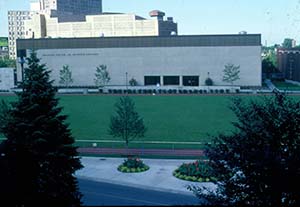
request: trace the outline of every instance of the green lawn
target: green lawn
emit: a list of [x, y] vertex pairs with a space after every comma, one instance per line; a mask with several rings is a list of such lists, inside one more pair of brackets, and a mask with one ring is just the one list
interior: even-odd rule
[[[229, 134], [232, 129], [231, 122], [235, 120], [233, 113], [228, 108], [231, 96], [198, 96], [133, 96], [137, 110], [144, 119], [145, 124], [148, 129], [144, 138], [136, 140], [139, 141], [200, 142], [206, 142], [210, 141], [208, 134], [215, 135], [220, 132]], [[85, 96], [81, 95], [76, 96], [70, 95], [66, 96], [60, 96], [60, 103], [64, 108], [63, 113], [69, 116], [67, 121], [70, 125], [74, 136], [76, 140], [118, 140], [108, 135], [108, 128], [110, 120], [110, 116], [114, 113], [114, 103], [118, 100], [119, 96], [103, 95], [89, 95]], [[151, 144], [145, 145], [137, 144], [133, 144], [132, 147], [143, 147], [148, 148], [157, 146], [159, 148], [202, 148], [204, 145], [196, 145], [191, 144], [183, 146], [167, 143], [165, 144]], [[98, 146], [113, 147], [123, 147], [124, 145], [120, 143], [106, 143]], [[0, 100], [3, 99], [10, 101], [16, 98], [11, 96], [1, 96]], [[244, 99], [258, 98], [253, 96], [240, 96]], [[80, 146], [91, 146], [91, 144], [81, 143]]]
[[8, 42], [7, 38], [1, 37], [0, 38], [0, 46], [8, 46]]
[[298, 90], [300, 91], [300, 86], [298, 85], [296, 85], [294, 84], [281, 81], [272, 81], [272, 82], [278, 89], [283, 90], [290, 90], [295, 91], [295, 90], [299, 91]]

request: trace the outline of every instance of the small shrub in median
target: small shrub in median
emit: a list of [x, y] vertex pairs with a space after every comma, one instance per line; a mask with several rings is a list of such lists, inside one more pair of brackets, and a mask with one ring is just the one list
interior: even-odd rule
[[143, 163], [143, 162], [140, 158], [136, 157], [128, 157], [118, 168], [119, 171], [126, 173], [135, 173], [147, 171], [149, 168], [150, 167]]
[[201, 161], [198, 160], [198, 161], [191, 163], [184, 163], [172, 173], [177, 178], [189, 181], [198, 182], [207, 182], [215, 180], [215, 178], [213, 178], [211, 173], [211, 169], [205, 162]]

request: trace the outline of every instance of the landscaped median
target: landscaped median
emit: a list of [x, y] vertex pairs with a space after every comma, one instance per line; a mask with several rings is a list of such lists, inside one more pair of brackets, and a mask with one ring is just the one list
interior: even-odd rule
[[188, 181], [199, 182], [207, 182], [214, 181], [217, 179], [213, 177], [212, 176], [210, 167], [203, 161], [198, 160], [192, 163], [184, 163], [173, 172], [173, 174], [176, 178]]
[[149, 168], [150, 167], [143, 163], [143, 162], [140, 158], [136, 157], [128, 157], [118, 168], [119, 171], [125, 173], [137, 173], [147, 171]]

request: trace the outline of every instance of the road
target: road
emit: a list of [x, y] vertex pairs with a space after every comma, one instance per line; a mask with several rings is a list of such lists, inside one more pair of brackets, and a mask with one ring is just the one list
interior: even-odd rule
[[196, 197], [192, 195], [188, 195], [158, 191], [148, 190], [126, 186], [124, 186], [106, 183], [80, 179], [78, 179], [79, 183], [80, 190], [84, 196], [82, 200], [85, 206], [102, 206], [100, 205], [109, 206], [150, 206], [183, 205], [199, 205], [199, 201]]

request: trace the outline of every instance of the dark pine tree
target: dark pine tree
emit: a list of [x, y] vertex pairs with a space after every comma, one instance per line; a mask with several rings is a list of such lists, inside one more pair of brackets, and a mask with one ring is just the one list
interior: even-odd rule
[[218, 179], [215, 183], [218, 189], [209, 193], [204, 188], [190, 187], [199, 197], [207, 199], [211, 203], [215, 205], [246, 206], [300, 206], [300, 190], [299, 186], [300, 180], [300, 102], [296, 101], [292, 98], [280, 93], [276, 93], [275, 97], [270, 97], [263, 100], [247, 102], [240, 99], [234, 100], [232, 109], [238, 120], [234, 123], [235, 129], [231, 135], [222, 134], [214, 138], [214, 144], [206, 150], [214, 174]]
[[82, 195], [79, 191], [77, 180], [74, 174], [76, 170], [82, 168], [81, 162], [75, 147], [73, 146], [74, 139], [68, 126], [65, 122], [66, 116], [61, 114], [62, 108], [58, 106], [58, 99], [55, 97], [56, 91], [49, 79], [49, 72], [42, 63], [40, 64], [35, 52], [31, 52], [30, 58], [27, 58], [28, 68], [25, 69], [25, 77], [21, 86], [23, 91], [17, 94], [18, 100], [12, 104], [12, 109], [8, 112], [9, 119], [2, 128], [2, 131], [7, 140], [1, 144], [0, 153], [0, 184], [0, 190], [1, 202], [5, 201], [14, 206], [76, 206], [81, 205], [81, 199]]

